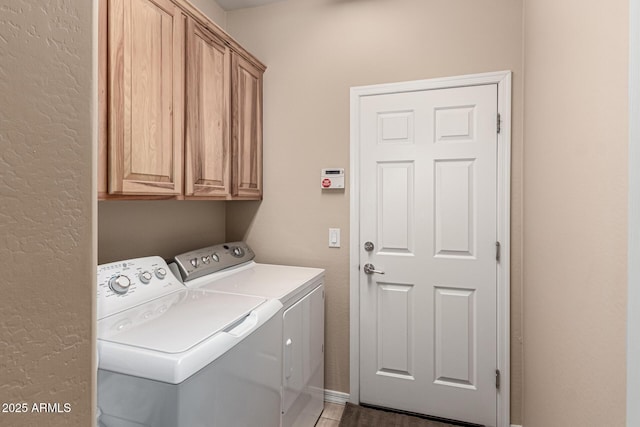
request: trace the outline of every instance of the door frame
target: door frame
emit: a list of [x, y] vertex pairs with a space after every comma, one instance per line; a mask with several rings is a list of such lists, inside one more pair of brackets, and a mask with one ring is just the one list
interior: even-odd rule
[[350, 237], [350, 253], [349, 270], [350, 294], [350, 403], [360, 404], [359, 369], [360, 353], [359, 349], [360, 335], [359, 325], [360, 313], [359, 261], [360, 173], [360, 134], [359, 123], [361, 98], [366, 96], [491, 84], [498, 84], [498, 112], [501, 118], [501, 129], [498, 135], [497, 158], [497, 238], [501, 245], [501, 260], [497, 265], [497, 364], [501, 374], [501, 383], [497, 398], [497, 427], [506, 427], [510, 426], [510, 195], [511, 173], [511, 71], [495, 72], [404, 82], [354, 87], [350, 88]]

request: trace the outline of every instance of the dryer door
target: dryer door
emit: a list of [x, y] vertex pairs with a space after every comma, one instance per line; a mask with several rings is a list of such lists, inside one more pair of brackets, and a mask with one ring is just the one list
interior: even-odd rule
[[307, 426], [314, 425], [324, 408], [324, 296], [323, 285], [320, 285], [284, 312], [283, 375], [283, 414], [282, 427]]

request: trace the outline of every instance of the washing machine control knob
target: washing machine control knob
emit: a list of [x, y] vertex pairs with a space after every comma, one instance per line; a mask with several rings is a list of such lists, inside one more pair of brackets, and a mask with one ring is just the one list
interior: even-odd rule
[[167, 273], [165, 269], [161, 267], [160, 267], [155, 270], [155, 274], [157, 278], [162, 280], [163, 279], [165, 278]]
[[152, 275], [149, 271], [145, 271], [141, 273], [140, 273], [139, 277], [140, 281], [144, 284], [149, 284], [153, 276]]
[[131, 282], [127, 276], [123, 275], [113, 276], [109, 281], [109, 286], [114, 293], [121, 294], [125, 294], [128, 290], [130, 286]]
[[231, 248], [231, 254], [235, 257], [239, 258], [243, 256], [244, 256], [244, 252], [243, 248], [239, 247], [240, 246], [236, 246]]
[[220, 259], [218, 254], [214, 252], [211, 256], [211, 260], [212, 258], [215, 262], [219, 262]]
[[193, 258], [190, 260], [190, 264], [195, 268], [197, 268], [199, 265], [199, 259], [196, 257], [197, 258]]

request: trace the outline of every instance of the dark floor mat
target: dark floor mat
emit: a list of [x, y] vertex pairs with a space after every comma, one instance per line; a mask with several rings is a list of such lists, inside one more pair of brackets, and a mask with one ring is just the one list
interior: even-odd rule
[[417, 417], [403, 414], [354, 405], [347, 402], [340, 421], [339, 427], [457, 427], [456, 425]]

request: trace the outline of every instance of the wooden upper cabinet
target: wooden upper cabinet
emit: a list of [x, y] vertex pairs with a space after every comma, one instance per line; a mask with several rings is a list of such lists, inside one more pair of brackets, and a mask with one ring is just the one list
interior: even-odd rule
[[185, 150], [185, 196], [227, 197], [231, 190], [231, 179], [230, 122], [229, 118], [230, 98], [230, 51], [223, 41], [191, 19], [187, 21], [186, 76], [186, 127]]
[[232, 59], [232, 198], [262, 199], [262, 90], [264, 70], [233, 51]]
[[108, 135], [108, 181], [110, 194], [178, 195], [182, 193], [184, 120], [184, 60], [185, 16], [175, 4], [167, 0], [109, 0], [108, 15], [108, 112], [109, 116]]
[[98, 0], [99, 8], [99, 74], [99, 136], [98, 197], [102, 199], [182, 198], [197, 199], [262, 199], [262, 76], [266, 67], [186, 0]]

